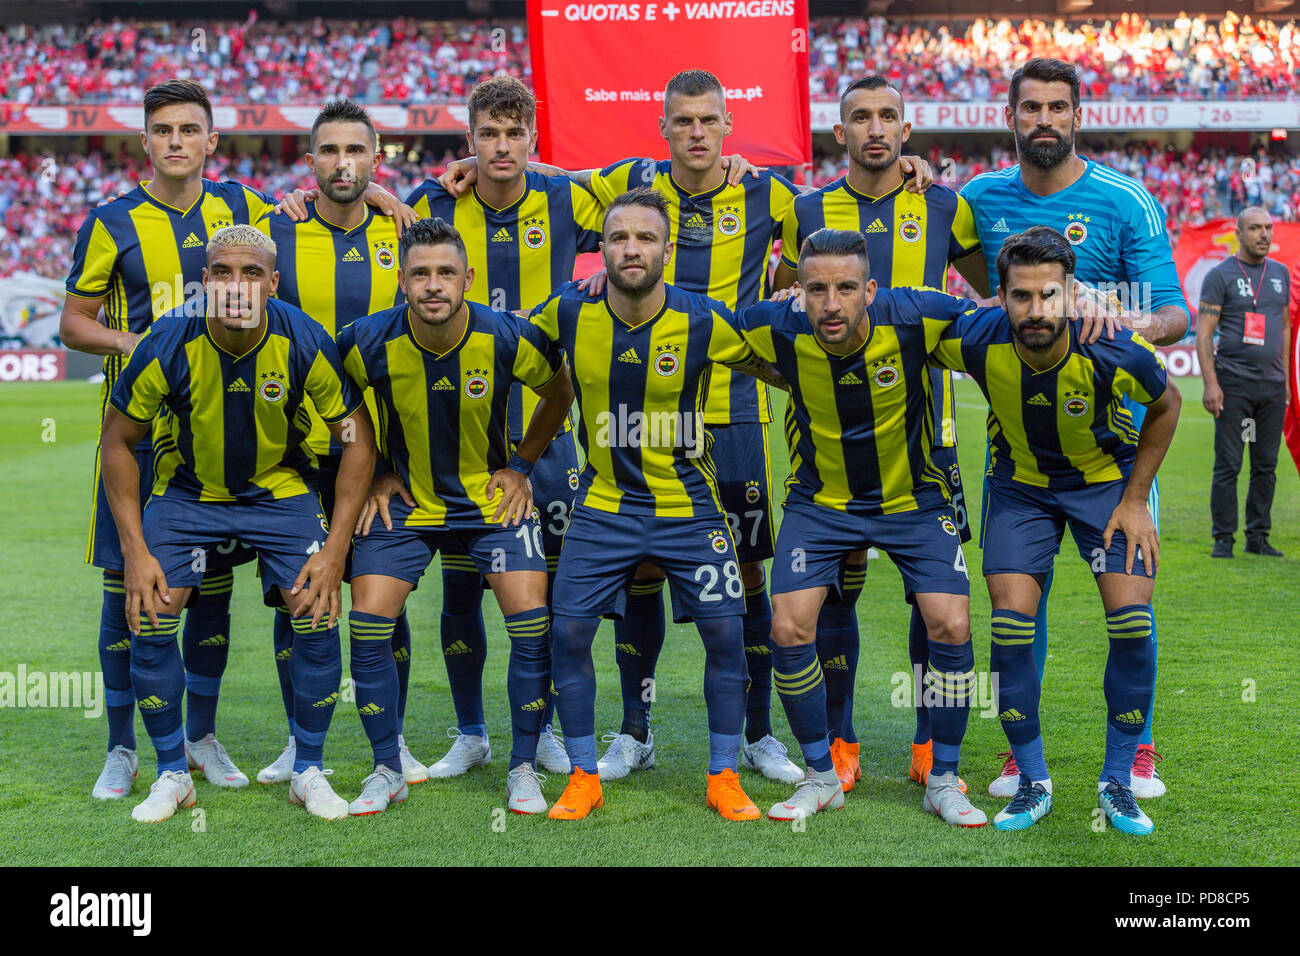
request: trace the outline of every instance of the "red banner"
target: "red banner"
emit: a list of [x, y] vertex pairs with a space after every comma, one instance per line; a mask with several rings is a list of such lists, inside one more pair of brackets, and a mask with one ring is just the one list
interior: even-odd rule
[[1297, 258], [1290, 272], [1291, 312], [1291, 338], [1289, 355], [1288, 372], [1291, 399], [1286, 410], [1284, 421], [1284, 438], [1299, 471], [1300, 469], [1300, 416], [1297, 412], [1297, 406], [1300, 401], [1300, 394], [1297, 390], [1300, 385], [1300, 307], [1300, 258]]
[[807, 0], [725, 0], [721, 2], [571, 3], [560, 0], [528, 0], [529, 38], [538, 108], [539, 151], [545, 161], [572, 168], [602, 166], [626, 157], [662, 157], [667, 147], [658, 130], [664, 85], [678, 71], [699, 67], [715, 74], [723, 85], [734, 126], [724, 149], [761, 164], [789, 165], [811, 162]]
[[49, 381], [66, 379], [67, 352], [63, 350], [48, 350], [32, 349], [10, 350], [0, 349], [0, 383], [26, 381]]

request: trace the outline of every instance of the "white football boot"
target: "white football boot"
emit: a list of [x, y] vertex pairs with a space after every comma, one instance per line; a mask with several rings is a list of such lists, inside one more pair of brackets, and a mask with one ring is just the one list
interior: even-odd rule
[[164, 771], [151, 786], [149, 796], [132, 810], [132, 818], [140, 822], [152, 823], [164, 821], [175, 815], [177, 809], [192, 806], [197, 802], [192, 779], [189, 773], [183, 773], [175, 771]]
[[654, 766], [654, 738], [652, 733], [648, 733], [647, 741], [643, 743], [637, 741], [632, 735], [608, 733], [601, 736], [602, 740], [610, 744], [603, 757], [598, 760], [598, 774], [601, 781], [617, 780], [627, 776], [631, 771], [647, 769]]
[[127, 748], [122, 745], [118, 745], [108, 752], [104, 767], [95, 784], [91, 794], [94, 798], [103, 800], [123, 798], [131, 792], [135, 778], [138, 774], [138, 760], [136, 752]]
[[766, 778], [789, 784], [796, 784], [804, 779], [804, 771], [790, 760], [786, 746], [770, 734], [751, 744], [747, 742], [742, 747], [740, 762], [747, 769], [760, 771]]
[[349, 814], [349, 803], [334, 792], [325, 773], [318, 767], [313, 766], [304, 771], [292, 773], [290, 783], [290, 801], [295, 805], [304, 806], [308, 812], [323, 819], [342, 819]]
[[200, 770], [208, 782], [220, 787], [236, 789], [248, 786], [250, 780], [232, 761], [222, 745], [218, 742], [213, 734], [209, 734], [197, 742], [185, 741], [185, 751], [190, 770]]
[[400, 763], [403, 775], [407, 784], [417, 784], [429, 780], [429, 769], [413, 756], [402, 735], [398, 735]]
[[548, 724], [544, 728], [539, 737], [536, 755], [538, 767], [550, 773], [567, 775], [571, 773], [572, 768], [562, 739], [553, 732], [552, 726]]
[[392, 804], [404, 802], [408, 796], [408, 785], [403, 775], [381, 764], [373, 773], [364, 779], [360, 795], [348, 807], [348, 814], [355, 816], [373, 815], [383, 812]]
[[463, 734], [456, 728], [450, 728], [447, 735], [455, 740], [446, 755], [428, 768], [429, 776], [436, 778], [446, 778], [460, 775], [476, 767], [487, 765], [491, 760], [490, 740], [487, 736], [476, 736]]
[[257, 773], [257, 780], [260, 784], [267, 785], [289, 782], [292, 774], [292, 769], [296, 759], [296, 739], [290, 735], [287, 745], [279, 756], [269, 765]]
[[538, 775], [531, 764], [522, 763], [507, 774], [507, 784], [508, 806], [511, 812], [524, 815], [547, 813], [548, 805], [541, 791], [541, 784], [545, 779], [544, 775]]

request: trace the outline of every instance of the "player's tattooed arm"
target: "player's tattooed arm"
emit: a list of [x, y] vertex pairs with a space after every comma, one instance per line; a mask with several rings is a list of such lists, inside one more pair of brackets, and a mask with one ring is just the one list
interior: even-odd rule
[[102, 319], [104, 296], [92, 298], [69, 294], [65, 298], [60, 318], [59, 337], [64, 346], [78, 351], [99, 355], [129, 355], [140, 335], [123, 330], [111, 330]]
[[142, 515], [139, 500], [139, 470], [135, 450], [138, 443], [149, 434], [150, 426], [128, 418], [110, 405], [105, 416], [101, 442], [102, 471], [107, 499], [117, 527], [124, 560], [125, 612], [127, 626], [133, 634], [139, 634], [142, 613], [156, 627], [158, 613], [171, 603], [164, 574], [158, 562], [148, 550], [142, 531]]
[[1159, 536], [1147, 504], [1151, 486], [1172, 441], [1181, 410], [1181, 394], [1170, 377], [1164, 394], [1147, 408], [1146, 416], [1140, 431], [1135, 463], [1121, 500], [1110, 516], [1103, 535], [1103, 546], [1109, 549], [1115, 531], [1123, 532], [1127, 543], [1126, 573], [1132, 573], [1136, 549], [1141, 548], [1148, 576], [1153, 576], [1159, 565]]
[[789, 383], [774, 365], [753, 353], [747, 360], [734, 363], [730, 362], [724, 363], [731, 370], [752, 376], [782, 391], [791, 392]]
[[1155, 345], [1165, 346], [1177, 344], [1188, 333], [1188, 314], [1183, 308], [1175, 304], [1166, 304], [1149, 313], [1124, 313], [1125, 326], [1140, 334], [1148, 341]]
[[295, 617], [311, 613], [313, 629], [319, 627], [323, 619], [332, 628], [342, 613], [341, 586], [345, 561], [359, 515], [366, 499], [376, 461], [376, 440], [367, 408], [362, 402], [349, 416], [328, 425], [332, 436], [342, 444], [343, 450], [335, 483], [335, 503], [328, 536], [323, 547], [310, 556], [300, 571], [288, 595], [299, 598], [290, 611]]
[[1210, 414], [1217, 418], [1223, 408], [1224, 396], [1217, 379], [1217, 372], [1215, 365], [1213, 338], [1220, 320], [1221, 308], [1219, 304], [1202, 299], [1198, 306], [1196, 334], [1196, 346], [1204, 385], [1202, 400], [1203, 405]]

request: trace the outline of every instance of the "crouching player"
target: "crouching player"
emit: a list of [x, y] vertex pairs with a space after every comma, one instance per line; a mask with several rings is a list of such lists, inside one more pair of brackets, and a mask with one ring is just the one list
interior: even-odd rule
[[[1103, 683], [1108, 716], [1105, 755], [1098, 786], [1100, 806], [1114, 827], [1127, 834], [1151, 834], [1154, 825], [1133, 799], [1130, 775], [1154, 686], [1154, 652], [1151, 633], [1153, 584], [1159, 556], [1158, 534], [1147, 506], [1148, 492], [1171, 442], [1182, 401], [1154, 348], [1134, 333], [1122, 329], [1114, 338], [1082, 343], [1064, 308], [1076, 254], [1064, 237], [1047, 227], [1034, 227], [1005, 241], [996, 260], [1004, 320], [987, 321], [1002, 309], [985, 309], [960, 317], [946, 332], [934, 355], [941, 364], [974, 377], [990, 403], [988, 501], [984, 515], [984, 569], [992, 606], [991, 671], [997, 675], [997, 707], [1020, 774], [1018, 791], [994, 821], [996, 829], [1021, 830], [1033, 825], [1052, 808], [1052, 784], [1045, 765], [1039, 717], [1040, 683], [1033, 656], [1034, 618], [1066, 524], [1095, 576], [1105, 611], [1110, 646]], [[1148, 408], [1141, 430], [1136, 430], [1122, 400], [1126, 395]]]
[[790, 429], [791, 474], [774, 560], [772, 581], [774, 682], [809, 768], [791, 798], [770, 808], [770, 819], [789, 820], [844, 806], [845, 798], [829, 746], [826, 704], [827, 691], [815, 643], [818, 617], [829, 590], [842, 588], [840, 568], [848, 555], [875, 546], [893, 558], [925, 621], [928, 637], [927, 692], [937, 701], [931, 711], [934, 763], [926, 784], [923, 808], [955, 826], [977, 827], [988, 821], [959, 787], [958, 763], [975, 677], [969, 622], [969, 579], [943, 474], [929, 459], [934, 440], [929, 355], [946, 325], [975, 303], [932, 291], [876, 288], [863, 235], [856, 231], [821, 229], [803, 241], [797, 266], [803, 297], [757, 304], [737, 314], [746, 342], [791, 383]]
[[[351, 570], [351, 667], [359, 713], [373, 750], [374, 768], [349, 810], [354, 815], [374, 814], [407, 797], [399, 762], [397, 669], [390, 643], [396, 619], [438, 550], [468, 555], [494, 591], [512, 644], [506, 681], [513, 723], [513, 746], [506, 782], [510, 810], [524, 815], [548, 810], [534, 767], [551, 682], [546, 559], [527, 474], [563, 423], [574, 397], [562, 355], [540, 331], [523, 319], [465, 300], [474, 277], [460, 233], [441, 219], [422, 219], [409, 228], [399, 242], [399, 283], [407, 302], [356, 321], [337, 337], [347, 372], [359, 387], [373, 389], [385, 442], [387, 474], [376, 480], [357, 527]], [[541, 400], [514, 458], [507, 453], [508, 395], [516, 380], [536, 392]]]
[[[299, 735], [290, 796], [314, 815], [332, 819], [346, 815], [347, 803], [334, 794], [322, 770], [323, 746], [339, 690], [341, 659], [337, 626], [344, 561], [374, 466], [374, 433], [359, 390], [345, 375], [337, 348], [323, 328], [302, 311], [272, 298], [278, 279], [275, 242], [252, 226], [238, 225], [216, 230], [207, 244], [203, 294], [159, 318], [138, 343], [112, 393], [103, 442], [105, 485], [125, 554], [126, 621], [136, 637], [131, 646], [131, 680], [144, 723], [158, 755], [158, 777], [145, 800], [132, 810], [134, 820], [157, 823], [196, 801], [187, 767], [180, 705], [186, 677], [177, 642], [179, 616], [200, 581], [206, 552], [236, 537], [261, 557], [264, 586], [278, 592], [292, 613], [297, 651], [291, 659]], [[322, 514], [315, 462], [301, 446], [309, 426], [304, 402], [309, 398], [342, 447], [332, 519]], [[155, 485], [141, 514], [135, 447], [160, 413], [164, 416], [155, 437]]]

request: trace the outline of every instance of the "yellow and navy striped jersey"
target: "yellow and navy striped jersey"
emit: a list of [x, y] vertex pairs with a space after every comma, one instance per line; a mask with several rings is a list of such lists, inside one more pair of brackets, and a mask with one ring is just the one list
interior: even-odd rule
[[[559, 286], [573, 279], [576, 255], [599, 250], [603, 212], [601, 205], [589, 190], [563, 176], [547, 176], [535, 171], [526, 171], [524, 195], [510, 206], [499, 210], [484, 202], [475, 188], [455, 199], [434, 180], [427, 180], [406, 199], [421, 218], [441, 218], [455, 226], [466, 244], [469, 267], [475, 270], [474, 280], [466, 295], [469, 300], [502, 311], [530, 310], [541, 304]], [[509, 431], [512, 441], [521, 441], [538, 399], [529, 391], [518, 387], [512, 392], [509, 409]], [[572, 421], [566, 421], [563, 431], [571, 430]]]
[[[665, 281], [682, 289], [717, 299], [733, 311], [760, 302], [768, 293], [768, 272], [773, 246], [783, 220], [799, 191], [786, 178], [766, 170], [757, 178], [747, 174], [738, 186], [726, 184], [694, 195], [679, 187], [671, 175], [671, 160], [627, 159], [592, 174], [591, 189], [606, 207], [623, 191], [650, 185], [669, 201], [670, 239], [676, 244], [672, 259], [665, 268]], [[722, 367], [714, 370], [705, 411], [705, 423], [721, 425], [746, 422], [771, 422], [771, 406], [765, 383]]]
[[631, 327], [612, 310], [605, 295], [593, 299], [570, 282], [532, 313], [531, 321], [567, 352], [580, 414], [579, 437], [586, 459], [575, 501], [601, 511], [664, 517], [714, 516], [721, 512], [703, 415], [712, 363], [746, 366], [756, 358], [734, 325], [734, 316], [721, 302], [668, 285], [664, 305], [654, 317]]
[[[935, 183], [921, 195], [906, 190], [903, 184], [880, 197], [871, 197], [857, 191], [843, 178], [797, 198], [782, 225], [782, 261], [791, 268], [797, 268], [798, 251], [805, 238], [823, 227], [862, 232], [867, 244], [871, 276], [883, 288], [924, 287], [946, 291], [948, 265], [981, 249], [973, 212], [966, 200], [950, 188]], [[950, 372], [935, 370], [932, 375], [936, 444], [947, 447], [956, 446], [955, 399]]]
[[[203, 179], [203, 193], [186, 211], [161, 203], [148, 193], [146, 180], [124, 196], [91, 210], [79, 228], [66, 293], [85, 298], [105, 297], [103, 305], [109, 329], [142, 334], [156, 318], [177, 307], [200, 292], [208, 238], [213, 231], [228, 225], [252, 224], [267, 232], [275, 201], [264, 194], [234, 181], [219, 182]], [[126, 362], [125, 355], [104, 356], [104, 373], [109, 391]]]
[[792, 414], [787, 414], [787, 442], [792, 460], [786, 499], [868, 515], [901, 513], [945, 501], [948, 493], [943, 473], [930, 461], [934, 435], [929, 357], [947, 326], [976, 303], [935, 291], [903, 288], [879, 291], [862, 321], [867, 324], [867, 341], [852, 354], [842, 356], [826, 351], [796, 300], [760, 303], [736, 315], [745, 339], [760, 357], [774, 364], [790, 385]]
[[[336, 339], [339, 330], [357, 319], [405, 302], [398, 285], [398, 237], [396, 221], [367, 207], [364, 222], [348, 231], [324, 219], [314, 202], [308, 202], [308, 219], [297, 223], [285, 216], [271, 216], [270, 235], [277, 245], [278, 298], [304, 311], [324, 327], [330, 337]], [[307, 442], [314, 453], [340, 455], [343, 449], [309, 403], [312, 423]]]
[[360, 393], [345, 373], [337, 348], [323, 328], [298, 309], [272, 298], [268, 300], [261, 343], [239, 358], [218, 346], [209, 333], [205, 298], [201, 296], [158, 319], [136, 346], [111, 394], [112, 405], [132, 421], [148, 424], [161, 414], [155, 429], [154, 496], [209, 502], [238, 503], [289, 497], [319, 491], [315, 461], [302, 445], [310, 424], [305, 406], [308, 398], [328, 423], [340, 422], [363, 404]]
[[945, 331], [934, 357], [946, 367], [971, 374], [989, 400], [988, 432], [991, 455], [988, 473], [1038, 487], [1067, 490], [1129, 477], [1136, 455], [1138, 432], [1122, 399], [1125, 395], [1144, 406], [1157, 401], [1167, 389], [1167, 374], [1161, 357], [1140, 335], [1122, 329], [1113, 340], [1103, 337], [1091, 345], [1079, 342], [1074, 321], [1069, 324], [1070, 349], [1055, 367], [1038, 373], [1023, 361], [1016, 351], [1009, 320], [1002, 308], [984, 308], [962, 317]]
[[490, 521], [500, 501], [488, 502], [485, 489], [491, 474], [508, 464], [507, 408], [510, 386], [516, 382], [533, 389], [546, 385], [564, 365], [559, 351], [538, 329], [522, 318], [470, 302], [465, 333], [455, 347], [439, 355], [414, 340], [406, 303], [356, 321], [339, 333], [338, 342], [346, 371], [360, 387], [373, 389], [378, 408], [386, 462], [410, 490], [418, 506], [403, 523], [408, 526], [481, 527]]

